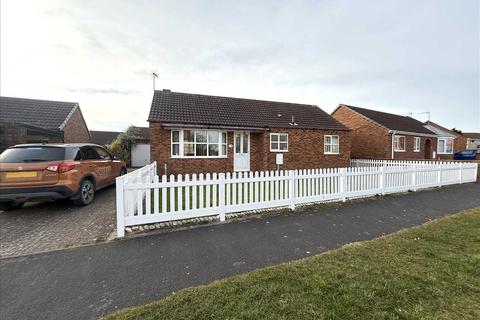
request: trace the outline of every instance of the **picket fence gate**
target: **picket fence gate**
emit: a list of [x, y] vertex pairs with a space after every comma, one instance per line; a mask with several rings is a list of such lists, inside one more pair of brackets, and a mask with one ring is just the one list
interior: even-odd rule
[[426, 188], [475, 181], [477, 176], [477, 163], [402, 161], [391, 161], [351, 160], [352, 167], [344, 168], [326, 168], [322, 169], [223, 173], [182, 175], [158, 176], [156, 162], [117, 178], [117, 237], [124, 237], [125, 227], [129, 226], [216, 215], [224, 222], [227, 213], [279, 207], [288, 207], [293, 210], [295, 205], [328, 201], [344, 201], [349, 198], [354, 198]]

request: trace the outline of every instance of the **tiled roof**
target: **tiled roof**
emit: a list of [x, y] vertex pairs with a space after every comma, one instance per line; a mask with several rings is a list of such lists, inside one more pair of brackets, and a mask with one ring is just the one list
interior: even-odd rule
[[[311, 105], [237, 98], [173, 92], [166, 90], [161, 91], [155, 91], [148, 120], [152, 122], [218, 126], [232, 127], [273, 128], [293, 128], [316, 129], [350, 130], [317, 106]], [[297, 125], [292, 125], [292, 117]]]
[[457, 133], [432, 121], [429, 120], [424, 123], [425, 127], [431, 131], [435, 132], [438, 135], [444, 137], [456, 137], [461, 135]]
[[138, 129], [138, 134], [139, 134], [137, 138], [139, 140], [143, 140], [148, 141], [149, 139], [149, 128], [147, 127], [134, 127]]
[[423, 123], [411, 117], [398, 115], [374, 110], [363, 108], [347, 105], [340, 105], [351, 109], [362, 115], [387, 128], [387, 129], [401, 131], [416, 133], [427, 134], [436, 134], [426, 128], [425, 128]]
[[[91, 135], [90, 142], [101, 145], [107, 145], [112, 143], [118, 136], [121, 132], [105, 131], [90, 131]], [[138, 133], [135, 137], [136, 140], [143, 142], [149, 141], [149, 127], [135, 127]]]
[[90, 134], [91, 132], [91, 137], [90, 142], [96, 144], [103, 145], [107, 145], [113, 143], [111, 142], [117, 138], [117, 136], [122, 132], [102, 131], [92, 131], [91, 129]]
[[0, 117], [1, 121], [14, 123], [15, 122], [28, 124], [47, 129], [63, 129], [62, 125], [78, 105], [78, 103], [31, 99], [7, 97], [0, 97]]
[[480, 133], [476, 132], [463, 132], [462, 135], [468, 138], [475, 139], [480, 139]]
[[444, 137], [445, 138], [449, 137], [454, 138], [457, 136], [453, 134], [446, 130], [444, 130], [430, 124], [426, 124], [425, 127], [429, 130], [433, 132], [440, 137]]

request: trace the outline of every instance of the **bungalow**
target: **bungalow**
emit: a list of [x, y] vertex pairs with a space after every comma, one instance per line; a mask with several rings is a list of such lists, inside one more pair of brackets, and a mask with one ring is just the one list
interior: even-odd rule
[[460, 151], [465, 150], [467, 146], [467, 138], [462, 134], [452, 130], [450, 130], [438, 124], [431, 121], [425, 122], [425, 127], [431, 131], [437, 134], [437, 158], [442, 159], [453, 159], [453, 154]]
[[386, 159], [432, 159], [436, 157], [437, 141], [437, 137], [435, 133], [425, 128], [423, 123], [410, 117], [403, 116], [362, 108], [341, 104], [337, 108], [332, 114], [334, 118], [352, 130], [351, 137], [352, 141], [351, 152], [351, 156], [357, 158]]
[[1, 96], [0, 99], [0, 153], [4, 149], [15, 144], [41, 142], [73, 143], [77, 142], [81, 143], [89, 141], [91, 136], [78, 103], [10, 97]]
[[217, 172], [274, 170], [278, 168], [283, 169], [301, 169], [327, 167], [344, 167], [349, 165], [350, 155], [350, 130], [315, 105], [299, 104], [173, 92], [165, 90], [155, 91], [149, 116], [151, 156], [152, 160], [156, 160], [162, 173], [175, 174]]

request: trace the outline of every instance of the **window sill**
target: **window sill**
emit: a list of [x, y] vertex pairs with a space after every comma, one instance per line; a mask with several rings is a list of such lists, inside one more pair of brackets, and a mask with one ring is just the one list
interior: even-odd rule
[[453, 152], [437, 152], [437, 155], [453, 155]]
[[226, 159], [229, 157], [227, 156], [171, 156], [171, 159]]
[[274, 150], [270, 149], [270, 152], [275, 153], [285, 153], [289, 151], [287, 150]]
[[328, 152], [324, 152], [324, 155], [339, 155], [340, 153], [339, 152], [337, 153]]
[[415, 153], [420, 153], [422, 151], [418, 150], [414, 150]]
[[406, 152], [406, 150], [394, 150], [394, 152]]

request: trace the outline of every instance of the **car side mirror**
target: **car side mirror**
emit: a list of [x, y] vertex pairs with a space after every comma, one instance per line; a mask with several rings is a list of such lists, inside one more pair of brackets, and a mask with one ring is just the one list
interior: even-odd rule
[[110, 158], [113, 160], [119, 160], [119, 158], [115, 155], [114, 155]]

